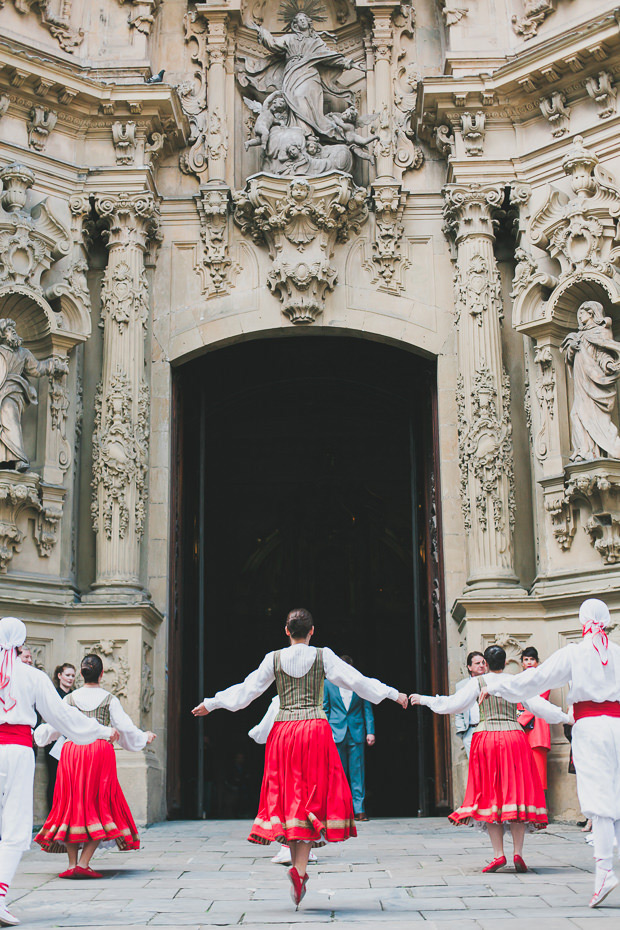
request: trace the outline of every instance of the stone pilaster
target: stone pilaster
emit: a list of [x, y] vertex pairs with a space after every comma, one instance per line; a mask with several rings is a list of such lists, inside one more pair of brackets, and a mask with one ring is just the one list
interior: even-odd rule
[[102, 377], [96, 395], [95, 426], [93, 437], [93, 481], [92, 518], [97, 537], [96, 558], [96, 578], [93, 595], [121, 602], [144, 598], [144, 594], [140, 581], [140, 549], [146, 513], [146, 483], [148, 459], [149, 392], [145, 377], [145, 336], [149, 313], [149, 299], [145, 268], [145, 253], [149, 239], [157, 229], [157, 207], [151, 192], [140, 192], [135, 194], [99, 195], [95, 202], [97, 213], [108, 225], [107, 238], [109, 257], [102, 288], [101, 324], [104, 332]]
[[468, 542], [468, 584], [481, 587], [518, 583], [514, 570], [513, 537], [515, 507], [512, 434], [508, 375], [503, 365], [501, 341], [502, 303], [499, 276], [494, 254], [494, 212], [502, 203], [504, 191], [502, 186], [482, 186], [473, 184], [468, 186], [449, 185], [444, 191], [447, 231], [455, 240], [457, 252], [455, 295], [459, 368], [457, 387], [459, 458], [461, 477], [461, 499]]
[[374, 54], [374, 82], [375, 106], [379, 114], [378, 141], [375, 148], [377, 178], [392, 177], [393, 173], [393, 120], [392, 57], [394, 40], [392, 18], [394, 4], [385, 4], [377, 3], [372, 6], [373, 20], [372, 42]]
[[224, 181], [226, 177], [226, 158], [228, 150], [228, 121], [223, 109], [226, 100], [227, 13], [219, 11], [209, 11], [207, 36], [208, 70], [207, 80], [208, 94], [207, 142], [209, 181]]

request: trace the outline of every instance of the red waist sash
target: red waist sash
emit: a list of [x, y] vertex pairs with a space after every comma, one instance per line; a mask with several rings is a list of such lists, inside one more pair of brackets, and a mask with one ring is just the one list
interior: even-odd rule
[[32, 736], [32, 728], [28, 725], [13, 725], [5, 723], [0, 725], [0, 745], [6, 744], [27, 746], [31, 749], [33, 745]]
[[585, 717], [594, 717], [601, 716], [620, 717], [620, 702], [614, 701], [597, 702], [591, 701], [583, 701], [574, 703], [573, 710], [575, 721]]

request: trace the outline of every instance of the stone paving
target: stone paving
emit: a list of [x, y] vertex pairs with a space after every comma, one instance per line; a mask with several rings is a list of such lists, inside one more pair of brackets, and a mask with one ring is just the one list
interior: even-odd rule
[[285, 868], [269, 862], [276, 848], [247, 844], [248, 823], [239, 821], [172, 822], [156, 825], [142, 832], [143, 848], [137, 852], [100, 851], [93, 863], [106, 879], [70, 882], [56, 878], [67, 859], [32, 849], [24, 858], [10, 894], [11, 908], [25, 927], [83, 927], [92, 930], [156, 927], [189, 930], [236, 926], [262, 930], [266, 928], [312, 930], [341, 925], [359, 930], [407, 930], [418, 925], [429, 930], [523, 930], [575, 928], [620, 929], [620, 887], [596, 910], [587, 909], [592, 884], [592, 850], [577, 827], [557, 825], [526, 839], [525, 858], [532, 871], [518, 876], [513, 870], [486, 876], [479, 871], [491, 855], [486, 836], [471, 828], [450, 826], [444, 819], [389, 820], [359, 824], [359, 839], [318, 850], [319, 862], [311, 867], [308, 894], [297, 913], [290, 899]]

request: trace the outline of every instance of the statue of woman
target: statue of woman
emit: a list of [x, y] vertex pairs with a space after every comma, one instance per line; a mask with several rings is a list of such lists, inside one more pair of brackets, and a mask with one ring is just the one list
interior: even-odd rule
[[596, 301], [586, 301], [577, 310], [578, 331], [567, 335], [561, 347], [572, 370], [574, 383], [574, 397], [570, 415], [572, 439], [571, 461], [589, 460], [603, 456], [620, 458], [620, 434], [612, 418], [617, 398], [616, 384], [620, 375], [620, 343], [613, 340], [610, 317], [605, 317], [602, 304]]
[[340, 140], [343, 134], [332, 120], [328, 119], [324, 112], [324, 89], [337, 96], [349, 98], [351, 93], [343, 88], [338, 89], [329, 75], [330, 71], [339, 73], [358, 66], [334, 49], [330, 49], [314, 28], [310, 18], [305, 12], [298, 12], [290, 22], [291, 33], [275, 38], [267, 29], [254, 23], [250, 25], [256, 30], [260, 42], [278, 58], [284, 58], [284, 62], [278, 61], [252, 69], [246, 59], [245, 69], [249, 82], [258, 89], [264, 91], [277, 89], [281, 91], [291, 112], [289, 124], [300, 125], [305, 130], [310, 130], [325, 138]]

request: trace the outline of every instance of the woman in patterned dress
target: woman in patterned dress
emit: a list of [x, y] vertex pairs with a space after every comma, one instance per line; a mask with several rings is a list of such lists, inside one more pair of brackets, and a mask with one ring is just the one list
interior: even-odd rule
[[[544, 793], [531, 748], [519, 722], [517, 705], [490, 696], [480, 704], [480, 722], [473, 734], [465, 796], [461, 806], [448, 818], [456, 824], [478, 821], [488, 829], [495, 858], [481, 871], [494, 872], [507, 864], [503, 846], [505, 828], [509, 827], [513, 841], [515, 870], [521, 873], [528, 870], [522, 856], [526, 824], [542, 830], [547, 824], [547, 813]], [[462, 712], [478, 700], [482, 688], [486, 688], [486, 675], [472, 679], [453, 695], [434, 697], [416, 694], [410, 696], [411, 703], [425, 705], [436, 713], [446, 714]], [[525, 705], [532, 713], [551, 723], [568, 722], [570, 718], [557, 707], [540, 698], [530, 698]], [[508, 677], [505, 672], [506, 654], [503, 648], [495, 645], [487, 648], [484, 654], [491, 675]]]
[[306, 609], [296, 609], [288, 614], [285, 630], [291, 646], [267, 654], [258, 668], [241, 683], [218, 693], [193, 709], [194, 716], [203, 716], [219, 708], [235, 711], [245, 708], [275, 681], [280, 699], [280, 708], [266, 744], [265, 765], [258, 813], [248, 838], [250, 842], [265, 844], [275, 841], [288, 845], [291, 851], [292, 866], [288, 871], [294, 903], [298, 906], [306, 891], [308, 857], [312, 847], [345, 840], [356, 835], [351, 793], [323, 708], [323, 685], [326, 678], [338, 686], [349, 688], [374, 704], [389, 698], [407, 708], [407, 696], [375, 679], [367, 678], [335, 655], [331, 649], [309, 646], [315, 628], [312, 616]]
[[[90, 860], [101, 841], [114, 841], [121, 850], [137, 849], [140, 845], [136, 825], [118, 780], [115, 753], [110, 743], [99, 740], [84, 747], [67, 740], [62, 746], [52, 809], [35, 839], [46, 852], [68, 852], [69, 868], [58, 877], [72, 879], [101, 878], [102, 874], [90, 868]], [[122, 708], [118, 699], [99, 686], [103, 675], [103, 665], [99, 656], [92, 654], [84, 657], [80, 666], [85, 686], [65, 696], [64, 701], [78, 708], [82, 713], [118, 730], [120, 746], [131, 751], [140, 751], [155, 739], [155, 734], [137, 728]], [[35, 730], [35, 741], [42, 747], [61, 735], [46, 723]]]

